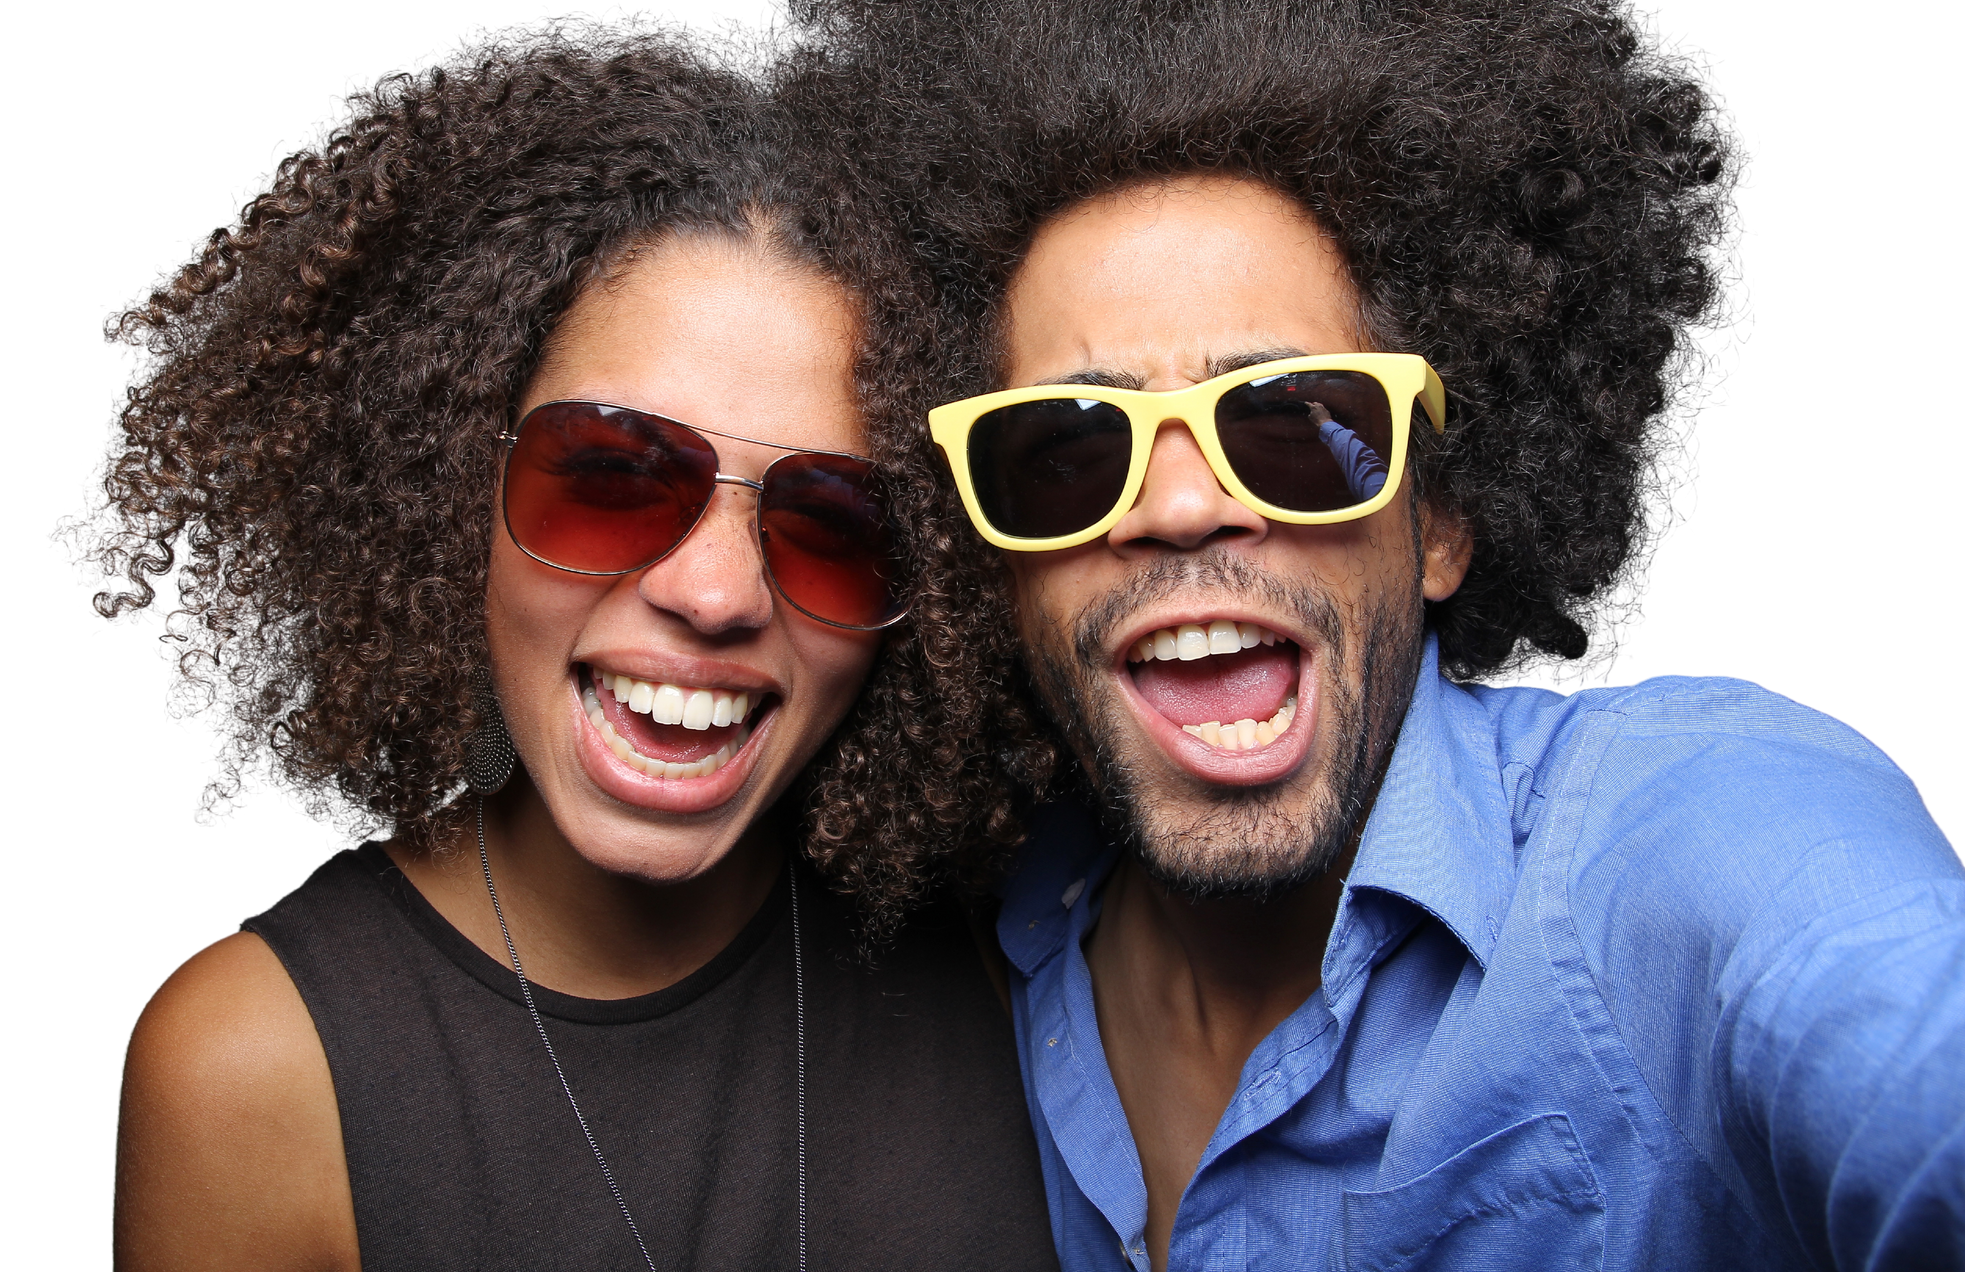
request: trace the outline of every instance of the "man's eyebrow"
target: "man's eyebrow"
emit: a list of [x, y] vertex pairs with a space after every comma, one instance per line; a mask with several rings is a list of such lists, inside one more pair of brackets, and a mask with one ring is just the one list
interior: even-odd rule
[[[1297, 347], [1277, 347], [1246, 351], [1210, 357], [1205, 365], [1207, 379], [1268, 362], [1307, 355], [1306, 351]], [[1105, 368], [1087, 368], [1036, 383], [1060, 385], [1085, 385], [1119, 389], [1144, 390], [1147, 377], [1135, 373]]]
[[1088, 368], [1051, 379], [1036, 382], [1041, 384], [1097, 386], [1118, 389], [1143, 390], [1146, 382], [1144, 377], [1127, 372], [1096, 368]]
[[1306, 356], [1306, 350], [1296, 347], [1279, 347], [1266, 349], [1253, 350], [1210, 357], [1207, 363], [1207, 378], [1213, 378], [1267, 362]]

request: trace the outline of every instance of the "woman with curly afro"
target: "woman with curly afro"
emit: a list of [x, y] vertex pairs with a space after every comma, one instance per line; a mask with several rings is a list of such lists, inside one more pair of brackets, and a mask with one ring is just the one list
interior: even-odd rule
[[[107, 614], [152, 603], [154, 578], [175, 570], [185, 673], [225, 695], [240, 765], [266, 759], [291, 784], [388, 830], [183, 966], [151, 1001], [129, 1049], [119, 1152], [116, 1253], [124, 1268], [1042, 1267], [1053, 1258], [1007, 1020], [965, 916], [944, 908], [898, 917], [935, 883], [972, 877], [1010, 835], [1007, 818], [963, 820], [1002, 779], [951, 759], [921, 688], [930, 661], [957, 637], [907, 609], [918, 493], [881, 483], [885, 443], [866, 425], [856, 379], [866, 309], [906, 305], [812, 189], [822, 169], [742, 75], [666, 38], [554, 35], [504, 46], [368, 93], [325, 146], [288, 159], [270, 188], [120, 328], [153, 356], [124, 411], [101, 553], [126, 584], [97, 602]], [[902, 808], [882, 799], [891, 784], [940, 793]]]

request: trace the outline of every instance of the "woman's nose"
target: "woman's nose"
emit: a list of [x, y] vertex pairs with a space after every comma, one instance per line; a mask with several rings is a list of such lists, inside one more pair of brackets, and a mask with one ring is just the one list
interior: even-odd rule
[[1267, 520], [1232, 497], [1220, 484], [1194, 436], [1183, 420], [1163, 420], [1155, 437], [1144, 482], [1136, 502], [1107, 535], [1109, 545], [1121, 554], [1154, 544], [1185, 550], [1203, 547], [1223, 536], [1262, 538], [1268, 528]]
[[764, 627], [771, 621], [773, 601], [755, 531], [755, 492], [743, 486], [719, 484], [701, 520], [674, 551], [642, 573], [637, 592], [649, 604], [683, 619], [694, 630], [707, 634]]

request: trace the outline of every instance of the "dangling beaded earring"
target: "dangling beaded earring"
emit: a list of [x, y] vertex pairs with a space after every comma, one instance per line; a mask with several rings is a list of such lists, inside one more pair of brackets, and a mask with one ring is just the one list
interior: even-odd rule
[[488, 669], [481, 666], [473, 671], [475, 705], [483, 720], [481, 727], [467, 738], [465, 744], [465, 776], [471, 790], [481, 796], [497, 792], [508, 782], [516, 765], [516, 752], [492, 686]]

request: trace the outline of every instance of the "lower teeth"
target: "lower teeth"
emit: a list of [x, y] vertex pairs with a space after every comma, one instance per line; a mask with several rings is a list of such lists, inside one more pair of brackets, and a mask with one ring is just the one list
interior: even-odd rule
[[1218, 722], [1182, 726], [1183, 730], [1199, 738], [1210, 746], [1226, 750], [1244, 750], [1267, 746], [1288, 729], [1296, 710], [1297, 698], [1291, 695], [1273, 717], [1265, 721], [1246, 719], [1230, 724]]
[[607, 719], [593, 689], [589, 687], [583, 691], [583, 703], [590, 721], [617, 758], [650, 776], [674, 779], [705, 777], [719, 771], [745, 743], [751, 731], [748, 723], [741, 725], [736, 734], [713, 754], [688, 764], [680, 764], [642, 756], [621, 736]]

